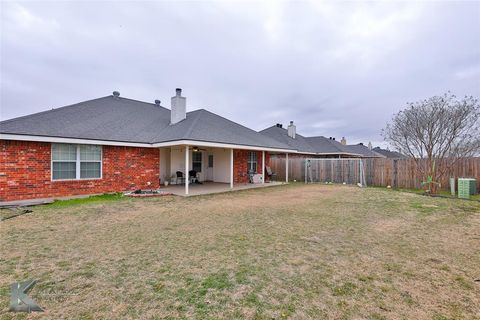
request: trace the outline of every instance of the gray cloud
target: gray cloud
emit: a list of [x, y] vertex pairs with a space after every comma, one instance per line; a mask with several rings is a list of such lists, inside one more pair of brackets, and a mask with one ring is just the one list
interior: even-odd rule
[[279, 122], [296, 121], [299, 132], [306, 135], [346, 136], [350, 142], [381, 142], [380, 131], [387, 120], [407, 102], [450, 91], [458, 95], [480, 95], [480, 3], [476, 2], [335, 3], [331, 2], [229, 2], [1, 2], [1, 75], [0, 118], [6, 119], [111, 94], [112, 90], [119, 90], [123, 96], [146, 101], [161, 100], [166, 107], [175, 87], [183, 87], [190, 109], [205, 108], [257, 130]]

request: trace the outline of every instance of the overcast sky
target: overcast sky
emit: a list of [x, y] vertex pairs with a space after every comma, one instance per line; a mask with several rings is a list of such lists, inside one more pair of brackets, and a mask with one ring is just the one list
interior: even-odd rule
[[278, 122], [286, 125], [291, 119], [297, 123], [297, 132], [305, 135], [346, 136], [348, 142], [381, 142], [380, 130], [391, 116], [409, 102], [450, 91], [458, 96], [469, 95], [480, 97], [480, 2], [340, 2], [284, 2], [276, 1], [254, 2], [87, 2], [1, 2], [1, 79], [0, 116], [3, 120], [108, 95], [117, 90], [125, 97], [151, 102], [160, 98], [164, 107], [170, 107], [170, 99], [177, 87], [183, 88], [188, 110], [204, 108], [259, 131]]

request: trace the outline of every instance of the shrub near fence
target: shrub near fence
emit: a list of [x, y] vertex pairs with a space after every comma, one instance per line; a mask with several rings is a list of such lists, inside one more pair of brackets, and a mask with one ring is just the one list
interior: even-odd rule
[[[422, 177], [417, 172], [417, 165], [413, 159], [399, 159], [369, 158], [363, 160], [365, 166], [366, 180], [368, 186], [391, 186], [395, 188], [421, 188]], [[463, 177], [477, 178], [477, 191], [480, 187], [480, 157], [466, 158], [458, 160], [452, 167], [450, 171], [445, 174], [439, 182], [442, 190], [449, 190], [449, 178], [452, 177], [458, 178]], [[305, 165], [304, 160], [306, 157], [297, 156], [293, 157], [289, 157], [289, 180], [305, 181]], [[272, 156], [270, 160], [272, 169], [277, 175], [277, 180], [285, 180], [285, 157]], [[438, 169], [446, 164], [444, 163], [437, 163]], [[424, 166], [427, 161], [422, 161]]]

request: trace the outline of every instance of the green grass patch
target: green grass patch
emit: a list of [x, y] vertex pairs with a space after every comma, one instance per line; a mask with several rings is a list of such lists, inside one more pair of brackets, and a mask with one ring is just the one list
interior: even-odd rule
[[456, 283], [465, 289], [469, 289], [467, 290], [473, 289], [473, 285], [461, 276], [457, 276], [455, 279]]
[[[411, 193], [422, 195], [426, 195], [425, 191], [424, 189], [408, 188], [386, 189], [385, 187], [379, 186], [372, 186], [369, 188], [375, 188], [394, 191], [402, 192]], [[440, 196], [453, 199], [458, 199], [458, 195], [451, 195], [451, 192], [447, 190], [439, 190], [437, 193], [438, 196]], [[480, 194], [470, 195], [470, 200], [480, 201]]]
[[434, 320], [449, 320], [450, 318], [442, 314], [440, 314], [436, 313], [432, 318]]
[[66, 200], [58, 200], [46, 206], [50, 207], [64, 207], [81, 205], [94, 203], [107, 202], [124, 200], [125, 198], [122, 193], [114, 193], [110, 194], [105, 194], [87, 197], [78, 198]]
[[[222, 291], [230, 289], [235, 285], [231, 280], [227, 272], [219, 272], [217, 273], [212, 273], [201, 279], [196, 279], [192, 277], [186, 277], [185, 286], [177, 291], [176, 294], [179, 300], [184, 302], [191, 307], [194, 307], [194, 312], [199, 316], [204, 316], [209, 312], [215, 309], [219, 308], [219, 304], [221, 304], [222, 296]], [[210, 296], [208, 299], [207, 296], [210, 292]]]
[[351, 282], [347, 282], [339, 286], [335, 286], [333, 289], [333, 295], [336, 296], [349, 296], [353, 294], [357, 288], [357, 285]]

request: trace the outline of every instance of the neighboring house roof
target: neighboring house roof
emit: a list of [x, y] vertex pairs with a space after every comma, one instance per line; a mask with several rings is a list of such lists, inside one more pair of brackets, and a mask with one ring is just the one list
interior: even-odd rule
[[299, 134], [295, 134], [295, 139], [288, 136], [288, 132], [286, 129], [275, 126], [272, 126], [259, 132], [263, 135], [273, 139], [287, 145], [292, 148], [297, 150], [300, 152], [315, 153], [315, 149], [309, 143], [306, 138]]
[[274, 125], [259, 132], [266, 136], [288, 145], [302, 153], [322, 154], [331, 155], [337, 155], [344, 154], [342, 155], [361, 156], [361, 153], [348, 150], [339, 142], [322, 136], [312, 137], [305, 137], [297, 133], [295, 134], [295, 138], [288, 136], [288, 130], [284, 128]]
[[345, 149], [351, 152], [359, 154], [363, 157], [374, 158], [386, 158], [383, 155], [371, 150], [366, 146], [362, 144], [358, 144], [356, 145], [347, 145], [343, 146]]
[[381, 154], [386, 157], [388, 158], [395, 159], [401, 159], [406, 158], [408, 157], [398, 152], [380, 148], [381, 147], [376, 147], [372, 149], [375, 152]]
[[271, 148], [286, 149], [291, 149], [288, 145], [260, 134], [255, 131], [203, 109], [188, 112], [185, 120], [172, 125], [170, 123], [170, 110], [152, 103], [148, 103], [121, 97], [108, 96], [60, 108], [8, 120], [0, 122], [0, 133], [9, 134], [96, 140], [150, 144], [180, 140], [189, 140]]
[[335, 140], [330, 139], [323, 136], [317, 136], [315, 137], [307, 137], [307, 141], [310, 143], [317, 153], [322, 154], [342, 154], [358, 156], [360, 154], [356, 152], [352, 152], [351, 150], [347, 150], [344, 145]]

